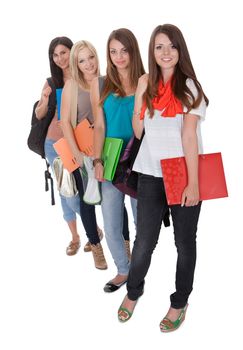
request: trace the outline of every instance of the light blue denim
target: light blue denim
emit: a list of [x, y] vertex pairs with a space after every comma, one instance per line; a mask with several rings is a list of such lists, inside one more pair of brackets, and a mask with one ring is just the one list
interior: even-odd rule
[[[62, 195], [60, 195], [62, 209], [63, 211], [63, 217], [66, 222], [70, 222], [71, 221], [76, 220], [76, 212], [79, 216], [80, 214], [80, 198], [78, 194], [76, 196], [70, 197], [66, 197]], [[54, 159], [58, 156], [53, 146], [53, 144], [56, 142], [50, 139], [46, 139], [45, 142], [45, 154], [48, 161], [52, 168], [53, 170], [53, 165]]]
[[[113, 186], [110, 181], [106, 181], [102, 183], [102, 200], [101, 205], [104, 223], [104, 228], [107, 244], [113, 258], [115, 264], [118, 270], [118, 274], [123, 275], [127, 275], [129, 271], [130, 264], [127, 255], [125, 247], [125, 242], [123, 236], [123, 229], [124, 207], [124, 203], [125, 195]], [[134, 220], [135, 226], [137, 222], [136, 220], [137, 214], [137, 200], [132, 198], [131, 199], [131, 204]]]

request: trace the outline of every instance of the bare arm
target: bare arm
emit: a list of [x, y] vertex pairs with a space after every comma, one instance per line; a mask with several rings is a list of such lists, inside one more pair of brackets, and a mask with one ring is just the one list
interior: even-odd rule
[[143, 120], [140, 120], [140, 113], [142, 108], [143, 102], [143, 95], [147, 88], [148, 82], [148, 74], [145, 74], [139, 78], [138, 84], [135, 95], [135, 102], [134, 107], [133, 120], [132, 122], [135, 136], [139, 139], [140, 139], [143, 131], [144, 125], [144, 124]]
[[[101, 159], [102, 152], [105, 138], [105, 123], [104, 118], [103, 109], [99, 104], [100, 97], [99, 88], [99, 83], [98, 78], [94, 78], [91, 85], [90, 95], [92, 108], [94, 119], [94, 159]], [[95, 176], [97, 180], [102, 181], [103, 181], [103, 174], [104, 170], [103, 166], [101, 162], [97, 162], [95, 166]]]
[[184, 119], [182, 134], [182, 143], [187, 167], [188, 177], [188, 183], [186, 187], [183, 192], [182, 197], [181, 205], [192, 206], [197, 205], [199, 201], [199, 195], [198, 172], [198, 146], [196, 130], [198, 120], [198, 116], [190, 114], [185, 114]]
[[83, 156], [79, 149], [74, 136], [73, 129], [71, 122], [71, 115], [70, 111], [71, 101], [72, 96], [71, 95], [71, 80], [67, 80], [65, 84], [62, 92], [61, 107], [61, 125], [64, 136], [66, 139], [76, 160], [81, 167], [83, 164]]
[[42, 90], [41, 97], [41, 98], [39, 101], [35, 110], [36, 116], [39, 120], [45, 117], [47, 113], [48, 109], [48, 107], [49, 97], [52, 91], [52, 90], [47, 81], [46, 82]]

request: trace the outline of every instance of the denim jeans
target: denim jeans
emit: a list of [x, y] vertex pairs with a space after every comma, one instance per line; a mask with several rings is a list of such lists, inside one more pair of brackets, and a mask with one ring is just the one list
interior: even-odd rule
[[[137, 226], [137, 233], [133, 249], [130, 269], [127, 284], [128, 295], [129, 299], [136, 300], [142, 295], [145, 281], [144, 280], [150, 265], [153, 251], [157, 244], [163, 218], [167, 209], [167, 202], [164, 187], [163, 179], [147, 175], [140, 174], [138, 182]], [[196, 237], [197, 225], [200, 213], [201, 203], [196, 206], [188, 207], [177, 205], [170, 206], [171, 215], [173, 223], [175, 243], [177, 250], [176, 285], [176, 291], [170, 297], [172, 307], [178, 309], [184, 307], [192, 290], [194, 273], [196, 260]], [[163, 271], [162, 267], [166, 265], [165, 260], [161, 265], [161, 270]]]
[[[124, 214], [124, 194], [114, 187], [110, 181], [106, 181], [102, 183], [102, 200], [101, 205], [104, 222], [104, 227], [107, 244], [112, 256], [118, 271], [118, 274], [127, 275], [129, 271], [129, 263], [128, 258], [126, 252], [123, 234]], [[134, 218], [134, 222], [136, 226], [136, 209], [137, 201], [131, 197], [131, 204]]]
[[[79, 194], [75, 196], [67, 198], [67, 197], [60, 195], [63, 214], [64, 219], [68, 222], [76, 219], [76, 213], [80, 215], [82, 220], [83, 225], [87, 236], [91, 244], [96, 244], [100, 242], [97, 230], [96, 216], [95, 211], [95, 205], [89, 205], [84, 202], [82, 198], [84, 193], [83, 188], [82, 179], [78, 169], [74, 173], [75, 178]], [[45, 151], [46, 157], [52, 168], [53, 166], [53, 162], [57, 155], [56, 151], [53, 147], [54, 141], [46, 138], [45, 145]]]

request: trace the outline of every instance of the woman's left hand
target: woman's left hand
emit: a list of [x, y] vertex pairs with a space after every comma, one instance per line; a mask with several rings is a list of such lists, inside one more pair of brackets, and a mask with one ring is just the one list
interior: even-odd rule
[[190, 185], [188, 184], [184, 190], [182, 194], [181, 205], [182, 206], [184, 206], [185, 204], [186, 207], [193, 206], [197, 205], [199, 202], [199, 190], [198, 185]]
[[95, 178], [100, 182], [105, 182], [104, 175], [104, 169], [103, 164], [99, 162], [99, 164], [98, 162], [95, 166]]

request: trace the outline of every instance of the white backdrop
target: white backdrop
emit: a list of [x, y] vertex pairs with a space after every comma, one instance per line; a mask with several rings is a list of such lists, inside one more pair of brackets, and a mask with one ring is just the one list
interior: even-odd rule
[[[136, 1], [60, 1], [39, 2], [23, 0], [10, 2], [1, 7], [1, 56], [1, 192], [0, 281], [0, 349], [50, 350], [79, 349], [86, 347], [103, 349], [162, 348], [179, 349], [199, 349], [229, 347], [239, 348], [242, 319], [242, 247], [241, 206], [243, 169], [242, 144], [242, 18], [239, 6], [240, 1], [200, 1], [179, 0], [163, 1], [151, 0], [143, 3]], [[119, 324], [116, 312], [126, 291], [124, 287], [110, 296], [103, 292], [103, 285], [114, 276], [116, 271], [105, 242], [103, 244], [109, 267], [108, 271], [99, 271], [94, 268], [91, 253], [84, 253], [82, 249], [86, 239], [80, 222], [79, 227], [83, 246], [77, 256], [69, 257], [65, 256], [65, 248], [70, 240], [69, 233], [62, 218], [60, 204], [51, 207], [49, 193], [44, 193], [44, 162], [27, 148], [26, 141], [29, 130], [33, 103], [39, 98], [45, 78], [49, 76], [48, 46], [53, 37], [64, 35], [70, 37], [74, 42], [83, 39], [91, 41], [96, 47], [100, 57], [102, 73], [105, 73], [105, 53], [106, 41], [111, 31], [120, 27], [128, 27], [137, 36], [144, 62], [147, 68], [147, 47], [151, 32], [158, 24], [171, 23], [177, 25], [184, 34], [198, 78], [210, 100], [203, 132], [205, 153], [222, 151], [230, 198], [204, 202], [198, 232], [198, 256], [194, 290], [191, 296], [186, 322], [178, 332], [168, 335], [160, 333], [158, 324], [169, 308], [169, 294], [173, 292], [176, 253], [173, 243], [173, 229], [162, 229], [161, 234], [146, 281], [145, 293], [137, 305], [133, 318], [126, 324]], [[99, 222], [102, 226], [101, 208], [97, 208]], [[136, 235], [131, 221], [131, 238]]]

